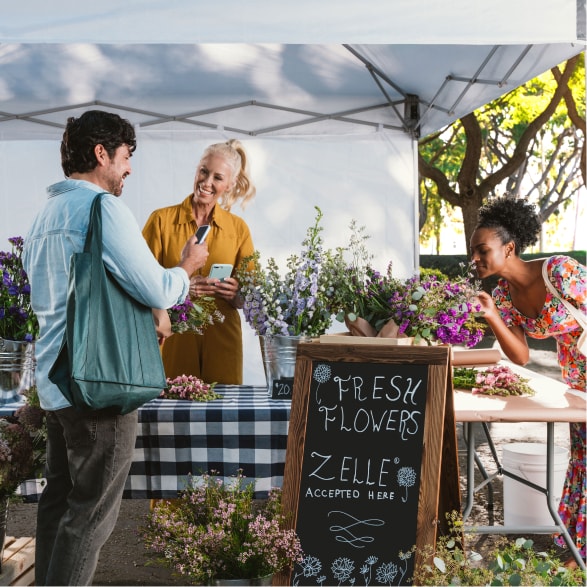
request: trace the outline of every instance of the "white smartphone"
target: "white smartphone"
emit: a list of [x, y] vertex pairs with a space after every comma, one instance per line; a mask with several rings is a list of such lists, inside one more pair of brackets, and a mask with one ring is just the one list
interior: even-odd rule
[[229, 264], [213, 264], [210, 270], [208, 277], [211, 278], [216, 278], [222, 281], [226, 278], [231, 276], [233, 265]]
[[195, 235], [198, 240], [198, 244], [200, 244], [204, 242], [210, 230], [210, 226], [208, 225], [201, 225], [197, 230], [195, 234]]

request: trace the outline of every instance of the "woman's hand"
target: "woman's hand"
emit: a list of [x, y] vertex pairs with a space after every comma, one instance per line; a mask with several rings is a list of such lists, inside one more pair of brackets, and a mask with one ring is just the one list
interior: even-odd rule
[[236, 308], [242, 307], [242, 300], [239, 294], [239, 283], [234, 277], [229, 277], [222, 280], [196, 275], [191, 278], [190, 283], [190, 294], [192, 297], [205, 296], [217, 297], [225, 300]]
[[472, 300], [474, 305], [476, 301], [481, 307], [481, 311], [483, 312], [483, 316], [490, 324], [492, 320], [500, 318], [492, 296], [485, 292], [482, 291], [477, 293], [476, 299]]

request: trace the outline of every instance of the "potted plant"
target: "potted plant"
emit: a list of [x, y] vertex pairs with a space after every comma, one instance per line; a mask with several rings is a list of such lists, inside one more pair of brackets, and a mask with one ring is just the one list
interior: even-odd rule
[[[280, 336], [315, 337], [325, 333], [332, 323], [333, 313], [334, 276], [332, 269], [335, 258], [339, 253], [324, 249], [321, 234], [323, 229], [320, 225], [323, 214], [319, 208], [315, 207], [317, 212], [314, 225], [310, 226], [303, 242], [301, 255], [293, 254], [287, 258], [287, 270], [283, 276], [274, 258], [269, 258], [265, 268], [261, 262], [261, 255], [258, 251], [243, 260], [237, 269], [237, 278], [240, 284], [240, 292], [244, 300], [243, 313], [247, 322], [259, 336]], [[251, 271], [247, 269], [252, 260], [254, 267]]]
[[22, 261], [22, 256], [24, 241], [21, 237], [13, 237], [8, 239], [12, 246], [12, 251], [0, 251], [0, 270], [2, 277], [0, 281], [0, 404], [17, 400], [22, 391], [33, 384], [34, 366], [34, 341], [38, 337], [39, 329], [37, 318], [31, 307], [30, 286]]
[[[321, 233], [323, 229], [320, 224], [323, 214], [317, 206], [314, 224], [308, 228], [300, 256], [294, 253], [288, 257], [286, 273], [282, 274], [274, 258], [269, 258], [264, 268], [259, 251], [244, 259], [237, 269], [236, 276], [240, 284], [239, 291], [244, 301], [243, 312], [246, 321], [259, 337], [269, 394], [275, 381], [293, 378], [298, 342], [324, 334], [332, 324], [334, 308], [334, 287], [335, 273], [333, 269], [339, 261], [341, 252], [324, 249]], [[252, 261], [253, 269], [249, 267]]]
[[9, 500], [22, 482], [40, 475], [45, 459], [46, 452], [45, 448], [46, 438], [45, 413], [39, 405], [36, 388], [32, 387], [25, 392], [26, 403], [11, 416], [0, 417], [0, 572], [3, 556]]
[[461, 515], [454, 511], [447, 514], [449, 532], [438, 539], [435, 546], [429, 545], [420, 550], [421, 559], [427, 561], [419, 567], [414, 574], [413, 581], [415, 585], [548, 585], [585, 585], [585, 572], [577, 568], [567, 568], [553, 553], [535, 550], [533, 541], [520, 537], [512, 541], [503, 535], [496, 541], [495, 545], [485, 556], [466, 548], [463, 537]]
[[[270, 584], [270, 577], [291, 567], [302, 559], [300, 542], [294, 530], [286, 529], [286, 519], [281, 508], [280, 490], [271, 491], [267, 500], [253, 500], [254, 483], [248, 483], [240, 470], [227, 484], [213, 472], [198, 478], [191, 478], [187, 488], [181, 492], [178, 500], [158, 502], [148, 516], [148, 520], [143, 534], [146, 545], [159, 555], [155, 562], [172, 569], [174, 573], [192, 584], [212, 585], [236, 580], [234, 584]], [[262, 577], [267, 582], [261, 583]]]
[[30, 286], [27, 275], [23, 267], [22, 257], [24, 242], [23, 237], [17, 236], [8, 239], [12, 246], [12, 251], [0, 251], [0, 270], [2, 274], [2, 279], [0, 283], [0, 338], [5, 340], [25, 342], [29, 343], [37, 338], [39, 330], [38, 321], [31, 307], [30, 292]]

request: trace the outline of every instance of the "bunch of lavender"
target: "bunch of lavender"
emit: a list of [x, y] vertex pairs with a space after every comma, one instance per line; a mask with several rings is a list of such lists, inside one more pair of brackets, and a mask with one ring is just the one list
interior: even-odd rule
[[208, 384], [195, 376], [185, 374], [177, 377], [166, 379], [167, 386], [162, 392], [159, 397], [165, 399], [174, 399], [196, 401], [204, 402], [213, 400], [222, 397], [214, 392], [215, 383]]
[[168, 311], [171, 323], [172, 332], [176, 333], [193, 332], [200, 334], [210, 325], [224, 322], [225, 316], [218, 309], [214, 298], [210, 296], [200, 296], [192, 300], [188, 295], [183, 303], [172, 306]]
[[[340, 254], [323, 248], [321, 220], [323, 215], [319, 208], [315, 207], [317, 213], [314, 225], [308, 228], [306, 237], [302, 244], [302, 251], [300, 255], [292, 254], [287, 258], [287, 271], [283, 279], [274, 258], [270, 258], [265, 269], [261, 265], [259, 251], [243, 260], [237, 270], [237, 278], [240, 284], [240, 293], [244, 300], [243, 312], [246, 320], [258, 335], [307, 336], [318, 336], [326, 332], [332, 322], [335, 276], [330, 269], [334, 263], [334, 257]], [[251, 260], [255, 266], [252, 271], [246, 270]]]
[[0, 338], [8, 340], [31, 342], [38, 338], [39, 328], [38, 321], [32, 309], [30, 299], [30, 286], [27, 275], [23, 268], [22, 257], [24, 242], [23, 238], [16, 236], [8, 239], [12, 246], [12, 252], [0, 251], [0, 270], [2, 278], [0, 284]]
[[191, 479], [187, 489], [181, 492], [179, 499], [172, 502], [160, 501], [149, 515], [144, 535], [146, 545], [160, 555], [158, 562], [187, 578], [191, 583], [209, 585], [220, 579], [252, 579], [282, 572], [302, 560], [301, 544], [294, 530], [286, 528], [286, 520], [281, 508], [281, 490], [272, 490], [267, 500], [257, 501], [253, 499], [254, 483], [247, 482], [240, 471], [227, 485], [215, 473], [205, 474], [197, 481]]

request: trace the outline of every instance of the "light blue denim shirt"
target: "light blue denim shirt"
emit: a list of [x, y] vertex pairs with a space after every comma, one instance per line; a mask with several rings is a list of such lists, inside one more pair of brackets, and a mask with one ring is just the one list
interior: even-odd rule
[[[83, 251], [87, 231], [91, 204], [96, 194], [105, 191], [88, 181], [68, 179], [47, 187], [48, 201], [34, 220], [24, 242], [23, 264], [31, 285], [31, 302], [40, 324], [40, 335], [35, 347], [37, 363], [36, 380], [41, 406], [47, 410], [56, 410], [70, 406], [55, 384], [49, 381], [48, 373], [57, 356], [65, 331], [68, 278], [71, 254]], [[106, 266], [124, 289], [133, 297], [149, 307], [166, 308], [183, 301], [189, 292], [189, 279], [185, 271], [178, 267], [166, 269], [159, 264], [152, 254], [131, 211], [118, 196], [108, 195], [102, 198], [103, 259]]]

